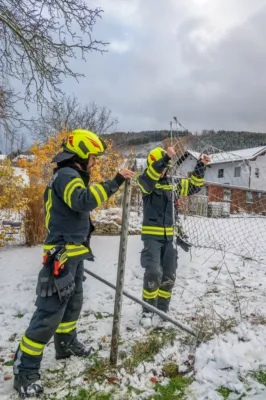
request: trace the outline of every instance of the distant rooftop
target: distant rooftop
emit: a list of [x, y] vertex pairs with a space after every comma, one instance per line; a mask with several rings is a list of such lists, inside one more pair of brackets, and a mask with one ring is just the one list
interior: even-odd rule
[[[211, 164], [215, 164], [229, 162], [245, 160], [251, 160], [264, 153], [265, 152], [266, 154], [266, 146], [262, 146], [258, 147], [252, 148], [247, 149], [237, 150], [230, 152], [223, 152], [212, 154], [209, 155], [211, 159]], [[191, 154], [194, 158], [198, 159], [200, 155], [200, 153], [188, 150], [189, 154]]]

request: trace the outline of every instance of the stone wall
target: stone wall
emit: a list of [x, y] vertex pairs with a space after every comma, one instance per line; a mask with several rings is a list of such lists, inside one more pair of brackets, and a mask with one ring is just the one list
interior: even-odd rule
[[112, 235], [110, 236], [116, 235], [120, 235], [121, 227], [121, 225], [119, 225], [116, 223], [112, 221], [112, 222], [97, 221], [93, 221], [93, 223], [95, 227], [94, 235]]
[[[109, 222], [105, 221], [93, 221], [94, 227], [95, 225], [95, 230], [93, 234], [95, 235], [102, 236], [100, 235], [109, 236], [113, 236], [120, 235], [121, 231], [121, 223], [120, 225], [113, 221]], [[141, 231], [139, 228], [131, 227], [129, 227], [128, 234], [131, 235], [140, 235]]]
[[[110, 208], [112, 209], [101, 210], [101, 212], [94, 215], [93, 223], [95, 227], [94, 235], [120, 235], [121, 231], [122, 219], [122, 212], [121, 208]], [[128, 231], [129, 235], [139, 235], [141, 232], [141, 227], [140, 218], [137, 212], [131, 211], [130, 212], [129, 225], [129, 229]]]

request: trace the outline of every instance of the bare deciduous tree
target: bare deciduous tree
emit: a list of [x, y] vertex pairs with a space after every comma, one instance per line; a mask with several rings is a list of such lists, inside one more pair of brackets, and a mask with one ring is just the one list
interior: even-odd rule
[[21, 139], [25, 146], [25, 138], [22, 130], [28, 127], [29, 121], [23, 118], [21, 114], [16, 107], [19, 97], [12, 89], [8, 89], [5, 87], [0, 87], [0, 135], [1, 147], [7, 151], [12, 151], [16, 148], [21, 148]]
[[55, 101], [46, 111], [40, 119], [33, 124], [32, 134], [36, 140], [45, 141], [52, 136], [64, 129], [71, 131], [78, 128], [87, 129], [99, 134], [108, 133], [115, 129], [118, 122], [118, 120], [112, 116], [111, 110], [110, 110], [105, 107], [100, 107], [94, 103], [81, 107], [78, 102], [77, 97], [65, 97], [61, 102]]
[[[0, 0], [0, 78], [4, 84], [10, 77], [13, 83], [16, 79], [25, 86], [25, 92], [19, 96], [24, 99], [27, 106], [32, 100], [41, 108], [49, 103], [50, 98], [55, 99], [62, 94], [60, 86], [63, 78], [70, 77], [77, 79], [83, 75], [71, 69], [70, 59], [77, 58], [85, 60], [88, 53], [94, 51], [104, 52], [106, 43], [96, 40], [93, 36], [93, 28], [98, 18], [100, 18], [103, 11], [99, 8], [91, 9], [85, 0]], [[5, 96], [10, 99], [8, 90]]]

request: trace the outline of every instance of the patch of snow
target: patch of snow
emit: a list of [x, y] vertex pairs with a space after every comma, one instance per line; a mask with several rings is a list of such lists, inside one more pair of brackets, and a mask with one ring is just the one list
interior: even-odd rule
[[[134, 398], [143, 399], [154, 394], [154, 385], [150, 380], [154, 368], [160, 376], [164, 364], [173, 360], [185, 373], [191, 352], [195, 357], [195, 380], [188, 389], [188, 400], [223, 400], [217, 389], [220, 385], [234, 391], [228, 399], [239, 398], [241, 393], [246, 393], [248, 399], [262, 400], [266, 398], [265, 387], [257, 382], [252, 376], [252, 372], [266, 368], [265, 356], [266, 352], [266, 327], [262, 325], [254, 325], [254, 318], [266, 318], [265, 299], [266, 291], [265, 258], [259, 262], [250, 259], [245, 261], [234, 255], [208, 249], [193, 249], [191, 255], [180, 250], [179, 255], [176, 285], [174, 289], [169, 313], [174, 318], [198, 330], [200, 318], [207, 321], [207, 327], [211, 329], [232, 319], [236, 327], [203, 343], [196, 349], [188, 343], [186, 334], [178, 333], [174, 342], [156, 355], [153, 362], [145, 362], [137, 367], [132, 375], [121, 369], [117, 374], [120, 382], [112, 386], [106, 381], [96, 384], [95, 390], [106, 391], [117, 387], [113, 399], [120, 399], [126, 394], [128, 385], [144, 392]], [[12, 359], [14, 353], [35, 309], [35, 288], [38, 273], [41, 267], [42, 246], [31, 248], [12, 247], [0, 250], [0, 296], [0, 346], [1, 350], [0, 377], [0, 399], [18, 399], [13, 390], [11, 381], [12, 367], [4, 364]], [[109, 357], [114, 301], [114, 291], [88, 275], [84, 288], [84, 305], [78, 325], [79, 337], [86, 344], [99, 350], [99, 357]], [[45, 347], [41, 373], [44, 381], [46, 398], [65, 398], [69, 393], [73, 394], [82, 388], [87, 388], [91, 385], [86, 378], [85, 371], [92, 361], [72, 357], [66, 361], [55, 361], [53, 343]], [[119, 244], [119, 237], [93, 236], [91, 245], [96, 258], [95, 262], [86, 262], [86, 267], [115, 285]], [[147, 333], [139, 324], [141, 313], [141, 307], [125, 296], [123, 302], [121, 326], [121, 350], [127, 353], [136, 340], [144, 340]], [[143, 246], [139, 236], [129, 236], [128, 243], [125, 282], [125, 289], [137, 297], [141, 298], [142, 281], [144, 272], [140, 265], [140, 253]], [[160, 377], [160, 383], [167, 384], [167, 378]], [[57, 380], [55, 371], [60, 372]], [[64, 373], [64, 381], [59, 377]]]

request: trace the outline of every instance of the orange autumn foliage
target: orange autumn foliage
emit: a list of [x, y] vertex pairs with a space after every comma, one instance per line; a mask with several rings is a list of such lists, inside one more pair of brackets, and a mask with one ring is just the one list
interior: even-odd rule
[[[30, 181], [29, 186], [25, 189], [27, 200], [27, 207], [25, 219], [25, 232], [26, 244], [30, 246], [43, 242], [45, 235], [44, 212], [43, 196], [45, 188], [49, 180], [53, 173], [53, 168], [57, 165], [51, 164], [51, 160], [62, 148], [62, 144], [70, 132], [64, 131], [51, 138], [44, 144], [35, 143], [30, 150], [34, 157], [33, 161], [23, 159], [19, 161], [19, 166], [26, 169]], [[91, 183], [101, 182], [114, 177], [121, 162], [121, 158], [112, 145], [111, 141], [107, 140], [107, 154], [100, 158], [97, 164], [94, 168], [91, 177]], [[115, 205], [115, 195], [108, 202], [107, 206], [105, 202], [102, 207], [111, 207]]]

